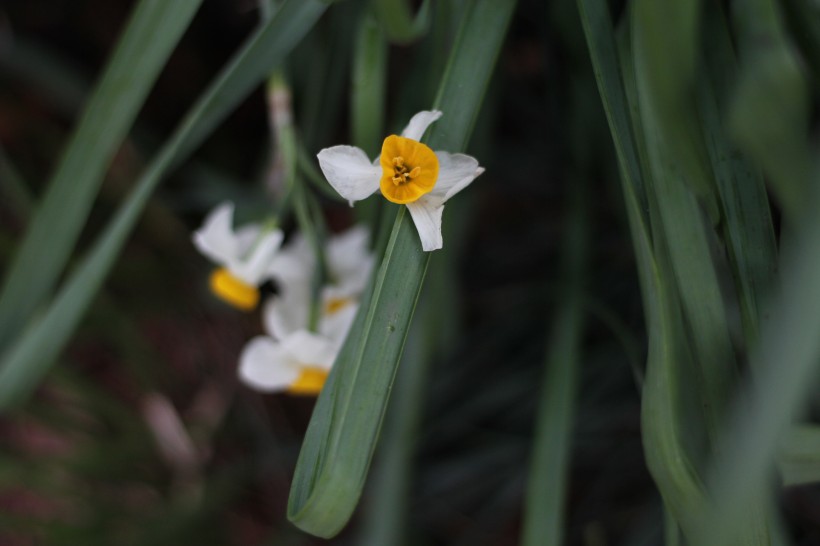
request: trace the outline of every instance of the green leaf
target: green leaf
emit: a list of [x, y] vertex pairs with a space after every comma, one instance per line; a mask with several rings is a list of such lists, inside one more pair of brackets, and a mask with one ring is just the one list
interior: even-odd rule
[[385, 418], [386, 426], [378, 447], [374, 467], [368, 482], [367, 506], [364, 512], [363, 528], [356, 543], [362, 546], [400, 545], [408, 531], [406, 521], [410, 512], [410, 502], [417, 441], [427, 394], [427, 379], [433, 354], [433, 337], [430, 326], [434, 316], [429, 290], [422, 297], [414, 314], [414, 321], [409, 330], [407, 348], [402, 357], [393, 388], [392, 400]]
[[[290, 495], [288, 516], [298, 527], [317, 536], [332, 537], [342, 529], [355, 509], [365, 480], [389, 397], [390, 391], [429, 258], [421, 249], [416, 230], [405, 207], [400, 208], [371, 293], [363, 301], [351, 331], [317, 403], [299, 458]], [[435, 104], [445, 114], [428, 132], [427, 143], [434, 149], [459, 151], [465, 148], [516, 2], [499, 2], [495, 0], [477, 0], [464, 15], [459, 38], [453, 52]]]
[[721, 224], [735, 283], [747, 345], [752, 346], [756, 341], [760, 322], [766, 320], [763, 308], [775, 281], [777, 250], [770, 207], [762, 175], [730, 138], [725, 122], [729, 109], [728, 100], [736, 82], [737, 66], [733, 48], [724, 17], [717, 6], [712, 6], [704, 33], [707, 51], [705, 72], [698, 83], [698, 95], [705, 140], [716, 179], [723, 222]]
[[820, 231], [820, 197], [813, 195], [806, 205], [806, 213], [801, 223], [795, 226], [794, 239], [782, 247], [780, 266], [782, 292], [770, 306], [771, 321], [761, 328], [759, 345], [751, 357], [750, 366], [759, 372], [755, 380], [741, 396], [730, 421], [732, 427], [727, 431], [725, 447], [714, 460], [710, 474], [710, 492], [714, 500], [713, 509], [702, 519], [701, 534], [691, 543], [706, 546], [722, 546], [731, 543], [745, 532], [749, 524], [748, 499], [761, 497], [767, 491], [774, 470], [775, 458], [792, 421], [803, 409], [812, 394], [816, 394], [816, 382], [820, 360], [820, 306], [820, 247], [817, 243], [817, 235]]
[[792, 31], [790, 35], [798, 45], [811, 70], [813, 82], [815, 86], [820, 82], [820, 12], [817, 8], [816, 0], [786, 0], [781, 4]]
[[663, 4], [651, 1], [639, 0], [634, 3], [632, 11], [633, 48], [642, 112], [651, 112], [653, 121], [669, 144], [667, 153], [683, 176], [679, 175], [700, 200], [713, 222], [717, 222], [718, 212], [712, 178], [698, 120], [694, 89], [699, 57], [699, 43], [700, 0], [680, 0]]
[[430, 0], [424, 0], [415, 17], [413, 17], [410, 4], [407, 0], [373, 0], [373, 9], [380, 23], [385, 34], [390, 41], [397, 43], [406, 43], [414, 41], [425, 33], [429, 25], [429, 18]]
[[338, 119], [346, 104], [345, 100], [328, 100], [328, 97], [342, 97], [348, 83], [349, 67], [355, 40], [350, 38], [355, 35], [364, 3], [347, 1], [336, 4], [316, 30], [305, 39], [304, 44], [297, 49], [288, 63], [294, 87], [303, 89], [295, 104], [295, 119], [299, 120], [300, 136], [310, 150], [322, 146], [326, 146]]
[[25, 334], [6, 350], [0, 359], [0, 408], [5, 409], [25, 398], [40, 380], [69, 338], [109, 271], [152, 192], [172, 166], [185, 158], [232, 108], [248, 94], [294, 46], [313, 25], [327, 7], [317, 0], [288, 0], [268, 23], [253, 35], [187, 114], [173, 135], [138, 180], [133, 190], [88, 254], [79, 264], [46, 312], [30, 325]]
[[785, 438], [778, 457], [778, 466], [785, 486], [801, 485], [820, 482], [820, 427], [813, 425], [796, 425], [791, 428]]
[[564, 280], [566, 287], [556, 310], [547, 344], [548, 350], [542, 382], [536, 425], [535, 441], [532, 451], [525, 503], [522, 542], [523, 546], [557, 546], [564, 543], [565, 500], [571, 455], [572, 429], [574, 420], [583, 328], [584, 279], [586, 274], [590, 224], [587, 211], [589, 196], [585, 194], [584, 181], [582, 177], [572, 182], [571, 210], [564, 240]]
[[650, 241], [649, 223], [645, 193], [643, 189], [643, 175], [620, 65], [617, 47], [608, 10], [605, 3], [598, 0], [577, 0], [578, 7], [589, 50], [595, 76], [621, 170], [623, 179], [622, 187], [628, 200], [635, 200], [639, 231], [632, 230], [632, 234], [639, 233]]
[[[709, 438], [716, 440], [725, 405], [735, 376], [735, 356], [730, 337], [726, 312], [710, 245], [710, 233], [697, 199], [691, 189], [700, 188], [701, 203], [707, 204], [712, 218], [718, 217], [712, 172], [702, 164], [699, 154], [687, 154], [683, 150], [705, 150], [701, 129], [696, 116], [684, 132], [675, 125], [679, 115], [670, 113], [684, 100], [677, 89], [691, 83], [672, 75], [674, 71], [667, 70], [664, 75], [672, 81], [660, 80], [657, 71], [660, 60], [657, 52], [671, 46], [669, 38], [681, 34], [673, 18], [667, 18], [658, 12], [658, 6], [649, 0], [636, 3], [632, 21], [634, 66], [640, 116], [645, 136], [644, 144], [648, 153], [652, 184], [647, 184], [652, 216], [652, 227], [657, 247], [664, 247], [668, 254], [694, 353], [699, 390]], [[680, 55], [685, 71], [689, 52], [685, 50]], [[688, 12], [680, 24], [685, 28], [690, 24]], [[661, 24], [669, 33], [658, 32]], [[674, 65], [676, 57], [668, 60]]]
[[160, 71], [200, 5], [201, 0], [185, 0], [170, 2], [162, 0], [144, 0], [137, 5], [68, 145], [31, 222], [14, 261], [7, 273], [0, 297], [0, 347], [4, 347], [21, 333], [32, 316], [50, 295], [63, 270], [88, 214], [107, 167], [129, 129]]
[[[385, 108], [388, 47], [383, 33], [372, 16], [368, 14], [361, 18], [357, 34], [351, 77], [351, 122], [352, 144], [364, 150], [371, 158], [379, 153], [385, 129]], [[356, 219], [369, 223], [372, 227], [376, 223], [382, 204], [375, 200], [367, 200], [359, 204], [355, 209]]]
[[[599, 90], [615, 144], [620, 167], [622, 184], [636, 257], [649, 336], [649, 350], [642, 402], [642, 427], [647, 463], [664, 499], [664, 503], [679, 524], [694, 529], [705, 499], [704, 487], [690, 460], [683, 438], [679, 374], [690, 361], [685, 344], [681, 344], [680, 329], [681, 313], [676, 293], [669, 283], [669, 275], [660, 270], [666, 263], [657, 261], [647, 213], [647, 201], [644, 190], [648, 181], [639, 159], [642, 155], [634, 138], [641, 126], [632, 127], [629, 116], [633, 108], [626, 92], [624, 79], [631, 76], [622, 71], [607, 5], [604, 0], [577, 0]], [[639, 122], [639, 112], [634, 112]]]
[[730, 118], [731, 133], [741, 146], [763, 169], [787, 219], [791, 220], [803, 214], [808, 203], [805, 197], [810, 188], [814, 151], [807, 141], [810, 106], [809, 90], [801, 67], [802, 61], [784, 29], [779, 4], [768, 0], [739, 0], [733, 4], [733, 24], [737, 38], [741, 65], [741, 73], [734, 98]]
[[357, 35], [352, 71], [351, 92], [351, 113], [353, 145], [363, 149], [369, 156], [373, 156], [380, 150], [384, 129], [387, 53], [388, 48], [381, 30], [371, 16], [366, 16], [361, 19]]

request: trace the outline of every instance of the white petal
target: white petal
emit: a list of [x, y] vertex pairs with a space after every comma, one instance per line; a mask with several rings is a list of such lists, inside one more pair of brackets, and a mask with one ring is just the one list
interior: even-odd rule
[[252, 339], [247, 343], [240, 356], [238, 373], [242, 382], [251, 387], [261, 391], [270, 392], [285, 390], [298, 379], [300, 372], [285, 348], [279, 343], [270, 338], [263, 336], [259, 336]]
[[288, 282], [296, 279], [300, 279], [306, 275], [308, 271], [305, 266], [305, 262], [297, 257], [282, 251], [275, 256], [271, 261], [268, 270], [268, 274], [278, 282]]
[[364, 288], [374, 265], [374, 259], [369, 250], [369, 242], [370, 234], [368, 229], [362, 226], [357, 226], [329, 240], [327, 248], [327, 261], [333, 284], [341, 291], [339, 297], [357, 296]]
[[331, 341], [323, 336], [304, 330], [298, 330], [282, 340], [282, 346], [303, 366], [313, 366], [326, 369], [330, 369], [338, 351]]
[[306, 239], [299, 234], [296, 234], [288, 245], [278, 252], [271, 262], [269, 270], [269, 275], [280, 283], [305, 282], [309, 282], [310, 278], [315, 262], [315, 255], [313, 251], [309, 246]]
[[281, 230], [273, 230], [264, 235], [255, 245], [250, 252], [250, 256], [244, 256], [241, 260], [237, 260], [229, 264], [229, 270], [240, 279], [253, 286], [259, 285], [268, 276], [271, 263], [282, 242], [284, 235]]
[[342, 233], [330, 238], [327, 247], [327, 257], [329, 262], [339, 264], [341, 267], [346, 268], [358, 261], [362, 256], [366, 256], [369, 252], [370, 231], [366, 226], [359, 225], [351, 228]]
[[413, 116], [408, 124], [402, 132], [402, 136], [414, 140], [419, 141], [428, 127], [442, 116], [442, 112], [438, 111], [421, 111]]
[[231, 202], [224, 202], [207, 215], [201, 228], [193, 233], [193, 241], [198, 250], [216, 263], [225, 264], [239, 255], [239, 250], [237, 246], [237, 242], [232, 230], [232, 225], [234, 206]]
[[262, 229], [259, 224], [249, 224], [236, 229], [233, 235], [239, 250], [238, 256], [244, 255], [251, 250], [253, 246], [261, 235]]
[[427, 196], [423, 196], [416, 201], [406, 205], [410, 212], [419, 234], [422, 245], [423, 251], [430, 251], [442, 248], [443, 242], [441, 231], [442, 220], [442, 216], [444, 205], [436, 202]]
[[480, 167], [476, 159], [466, 154], [453, 154], [437, 151], [435, 153], [439, 161], [439, 175], [434, 188], [430, 194], [438, 202], [442, 204], [467, 186], [477, 177], [485, 171]]
[[359, 307], [359, 302], [355, 301], [348, 304], [332, 314], [325, 314], [320, 322], [319, 329], [320, 333], [326, 337], [337, 347], [341, 347], [352, 325]]
[[323, 149], [317, 155], [321, 169], [331, 186], [343, 197], [351, 202], [361, 200], [366, 198], [378, 190], [382, 171], [380, 167], [372, 164], [366, 155], [361, 149], [351, 146], [342, 145]]
[[308, 289], [304, 291], [291, 291], [268, 299], [264, 305], [263, 314], [263, 323], [266, 331], [275, 338], [281, 340], [296, 331], [307, 327], [310, 302], [310, 293]]

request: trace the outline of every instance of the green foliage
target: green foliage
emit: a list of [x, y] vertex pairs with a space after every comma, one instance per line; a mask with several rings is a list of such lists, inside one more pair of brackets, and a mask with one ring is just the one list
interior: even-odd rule
[[[5, 264], [0, 310], [0, 543], [87, 544], [314, 544], [314, 535], [347, 545], [354, 528], [362, 545], [607, 544], [717, 546], [786, 545], [811, 523], [794, 505], [815, 507], [820, 460], [816, 391], [820, 346], [820, 213], [815, 112], [820, 74], [820, 17], [811, 0], [674, 1], [398, 0], [260, 0], [257, 10], [201, 5], [198, 0], [137, 2], [93, 86], [84, 77], [114, 15], [86, 21], [101, 0], [56, 3], [46, 18], [24, 3], [9, 6], [0, 65], [0, 254]], [[302, 236], [317, 266], [310, 273], [308, 330], [319, 330], [331, 267], [326, 241], [355, 220], [369, 229], [377, 266], [318, 401], [281, 394], [256, 395], [234, 380], [243, 344], [261, 332], [260, 312], [241, 316], [212, 302], [189, 235], [209, 207], [224, 199], [236, 200], [238, 217], [260, 212], [292, 241]], [[347, 141], [373, 155], [414, 111], [436, 108], [444, 113], [423, 139], [432, 149], [472, 153], [487, 170], [444, 214], [445, 249], [426, 254], [407, 208], [374, 197], [350, 209], [326, 180], [314, 157], [320, 149]], [[262, 287], [274, 305], [285, 305], [283, 282]], [[284, 102], [259, 100], [266, 93], [284, 92]], [[209, 62], [228, 58], [215, 77]]]
[[[350, 517], [357, 503], [366, 478], [393, 382], [430, 256], [421, 250], [417, 235], [405, 207], [401, 207], [398, 214], [371, 292], [364, 301], [315, 409], [296, 470], [289, 503], [289, 518], [302, 529], [319, 536], [331, 537], [338, 533]], [[435, 106], [447, 115], [446, 122], [431, 127], [426, 143], [433, 148], [456, 151], [465, 148], [515, 3], [497, 4], [486, 1], [476, 3], [464, 17], [460, 36], [441, 84]], [[462, 81], [472, 81], [470, 93], [459, 92]]]

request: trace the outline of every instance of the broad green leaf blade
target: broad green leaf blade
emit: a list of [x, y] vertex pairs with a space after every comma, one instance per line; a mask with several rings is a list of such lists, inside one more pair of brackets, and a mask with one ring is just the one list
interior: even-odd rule
[[622, 187], [628, 200], [636, 200], [636, 211], [640, 220], [638, 228], [640, 233], [650, 241], [649, 223], [641, 163], [639, 157], [618, 56], [618, 51], [607, 5], [599, 0], [577, 0], [578, 7], [601, 99], [608, 122], [623, 178]]
[[783, 246], [780, 265], [782, 293], [769, 309], [773, 319], [761, 329], [759, 347], [751, 356], [751, 366], [758, 371], [758, 378], [740, 400], [726, 436], [725, 449], [718, 454], [710, 473], [714, 508], [702, 521], [701, 534], [693, 543], [705, 546], [721, 546], [730, 544], [746, 530], [749, 520], [745, 507], [748, 499], [758, 497], [768, 488], [774, 469], [775, 458], [784, 436], [792, 421], [804, 407], [810, 395], [815, 394], [820, 363], [820, 300], [820, 247], [817, 243], [817, 235], [820, 231], [820, 198], [814, 194], [807, 205], [804, 221], [797, 227], [795, 240]]
[[644, 290], [649, 291], [645, 298], [649, 303], [646, 320], [649, 327], [649, 351], [642, 399], [641, 422], [645, 455], [648, 467], [662, 495], [666, 508], [685, 534], [689, 536], [694, 532], [702, 514], [708, 507], [705, 487], [689, 456], [689, 450], [685, 443], [686, 434], [681, 413], [681, 375], [692, 361], [681, 335], [682, 325], [681, 311], [673, 287], [669, 286], [668, 277], [662, 270], [663, 264], [653, 264], [654, 268], [648, 278], [649, 284]]
[[813, 425], [796, 425], [791, 428], [784, 439], [778, 458], [778, 467], [785, 486], [801, 485], [820, 482], [820, 427]]
[[429, 25], [430, 0], [425, 0], [414, 17], [411, 8], [410, 3], [406, 0], [373, 0], [373, 9], [388, 39], [396, 43], [407, 43], [417, 39], [425, 33]]
[[40, 380], [68, 340], [105, 278], [152, 192], [173, 164], [182, 160], [233, 107], [267, 76], [272, 66], [281, 61], [285, 56], [313, 25], [327, 6], [318, 0], [289, 0], [266, 25], [254, 34], [188, 113], [172, 137], [138, 180], [135, 187], [98, 240], [61, 289], [46, 312], [30, 325], [25, 334], [5, 351], [0, 359], [0, 409], [6, 409], [26, 398]]
[[0, 296], [0, 347], [4, 347], [21, 333], [32, 316], [50, 295], [63, 270], [89, 212], [106, 169], [129, 129], [160, 71], [200, 5], [201, 0], [182, 0], [175, 2], [160, 0], [143, 0], [136, 7], [68, 145], [31, 222], [17, 254], [6, 276]]
[[[371, 14], [367, 14], [360, 20], [354, 51], [351, 79], [351, 122], [352, 144], [364, 150], [369, 157], [374, 157], [379, 153], [385, 129], [385, 106], [388, 45], [381, 29]], [[374, 226], [383, 204], [371, 199], [359, 203], [354, 211], [358, 220]]]
[[[328, 100], [328, 97], [342, 97], [348, 84], [349, 66], [354, 46], [354, 39], [360, 15], [364, 8], [363, 2], [340, 2], [331, 9], [319, 28], [308, 36], [303, 45], [295, 51], [288, 64], [294, 67], [308, 65], [311, 69], [301, 71], [291, 70], [295, 88], [301, 87], [303, 91], [296, 102], [296, 117], [299, 121], [301, 138], [311, 150], [311, 159], [315, 148], [328, 145], [331, 132], [347, 103], [343, 100]], [[301, 75], [302, 79], [295, 79]]]
[[[643, 444], [647, 465], [663, 498], [667, 520], [674, 519], [675, 525], [667, 523], [666, 528], [674, 537], [673, 528], [681, 531], [692, 528], [702, 510], [705, 496], [702, 480], [694, 464], [693, 445], [699, 445], [699, 427], [692, 424], [701, 422], [700, 410], [693, 416], [691, 407], [695, 399], [700, 404], [700, 395], [691, 388], [696, 384], [688, 376], [694, 365], [690, 344], [684, 331], [680, 297], [672, 282], [673, 276], [666, 240], [661, 229], [655, 231], [651, 250], [647, 237], [633, 237], [641, 280], [649, 344], [645, 380], [643, 384], [641, 417]], [[637, 137], [638, 151], [646, 182], [643, 186], [646, 192], [651, 222], [657, 226], [659, 213], [656, 201], [638, 97], [630, 36], [625, 32], [618, 38], [619, 54], [629, 110], [632, 114], [633, 128]], [[632, 217], [636, 215], [632, 201], [627, 201], [627, 210]]]
[[698, 95], [705, 139], [717, 182], [722, 218], [722, 228], [735, 283], [747, 345], [752, 346], [756, 341], [760, 322], [765, 321], [764, 304], [774, 286], [777, 252], [772, 218], [763, 178], [757, 169], [729, 138], [725, 122], [728, 116], [728, 99], [736, 81], [737, 67], [730, 36], [723, 15], [716, 5], [709, 12], [704, 35], [706, 41], [705, 72], [698, 83]]
[[[670, 113], [681, 108], [684, 98], [678, 96], [677, 86], [686, 86], [689, 82], [680, 80], [667, 70], [664, 75], [673, 81], [665, 81], [657, 74], [660, 61], [657, 51], [667, 49], [668, 37], [681, 34], [674, 19], [664, 17], [652, 2], [640, 1], [635, 6], [632, 21], [634, 66], [640, 116], [645, 136], [644, 144], [648, 153], [652, 184], [647, 186], [651, 197], [650, 210], [658, 211], [651, 224], [659, 246], [664, 246], [669, 256], [687, 327], [690, 330], [703, 409], [709, 438], [716, 441], [723, 412], [735, 374], [735, 357], [729, 333], [727, 316], [709, 241], [709, 236], [698, 201], [691, 189], [700, 188], [699, 197], [709, 204], [711, 218], [718, 216], [711, 169], [706, 170], [698, 154], [685, 154], [681, 150], [705, 149], [696, 116], [685, 132], [675, 126], [679, 115]], [[682, 64], [686, 65], [689, 52], [683, 50], [680, 55]], [[668, 33], [659, 33], [658, 26], [668, 27]], [[685, 16], [680, 24], [685, 27], [691, 23]]]
[[[690, 534], [694, 532], [706, 506], [707, 499], [703, 483], [691, 461], [684, 430], [686, 417], [682, 412], [681, 395], [682, 391], [681, 376], [691, 364], [687, 341], [682, 334], [682, 317], [677, 292], [670, 283], [673, 278], [663, 247], [665, 240], [653, 242], [648, 225], [646, 198], [638, 193], [652, 181], [646, 175], [644, 185], [633, 179], [643, 173], [637, 159], [647, 154], [638, 148], [626, 154], [620, 150], [641, 127], [630, 128], [630, 112], [634, 112], [636, 122], [640, 124], [640, 115], [626, 90], [634, 87], [634, 81], [624, 81], [606, 2], [598, 0], [577, 0], [599, 89], [618, 153], [623, 188], [640, 278], [649, 337], [649, 350], [643, 393], [641, 417], [646, 460], [661, 493], [671, 521], [667, 524], [670, 532], [679, 525]], [[655, 258], [656, 246], [661, 246], [660, 262]], [[632, 79], [631, 64], [624, 68], [630, 73], [623, 76]], [[632, 61], [628, 44], [625, 61]]]
[[665, 505], [678, 523], [692, 528], [698, 520], [705, 496], [702, 483], [690, 461], [682, 439], [678, 376], [682, 363], [687, 363], [689, 358], [680, 343], [680, 311], [676, 296], [656, 262], [643, 191], [646, 182], [641, 183], [642, 171], [630, 116], [632, 106], [625, 91], [624, 78], [618, 55], [607, 3], [602, 0], [577, 0], [599, 90], [618, 154], [622, 183], [641, 284], [641, 288], [649, 333], [649, 351], [642, 403], [642, 425], [647, 462], [664, 499]]
[[655, 121], [667, 140], [674, 143], [667, 152], [681, 171], [684, 181], [700, 200], [713, 222], [717, 221], [718, 213], [713, 184], [709, 169], [708, 158], [698, 122], [694, 88], [699, 56], [699, 43], [700, 0], [679, 0], [662, 4], [657, 2], [638, 0], [632, 6], [632, 28], [637, 78], [639, 82], [642, 111], [649, 109]]
[[366, 15], [361, 20], [356, 40], [352, 70], [351, 93], [351, 116], [353, 145], [362, 149], [372, 158], [380, 150], [384, 129], [387, 54], [388, 50], [383, 34], [372, 16]]
[[[329, 537], [335, 535], [345, 525], [358, 501], [370, 462], [397, 365], [389, 360], [400, 356], [427, 264], [427, 257], [422, 251], [412, 222], [402, 221], [408, 214], [405, 207], [401, 207], [372, 291], [362, 302], [360, 310], [316, 405], [298, 461], [289, 499], [289, 518], [302, 529], [318, 536]], [[401, 269], [392, 269], [398, 264], [404, 265]]]
[[585, 194], [584, 180], [575, 180], [571, 192], [571, 210], [564, 240], [564, 281], [566, 288], [556, 310], [550, 334], [536, 422], [535, 439], [531, 457], [524, 511], [522, 542], [523, 546], [558, 546], [564, 543], [565, 503], [577, 392], [583, 329], [584, 280], [587, 268], [590, 224], [587, 209], [589, 196]]
[[396, 376], [391, 403], [385, 418], [386, 426], [378, 447], [375, 464], [368, 482], [367, 509], [364, 513], [363, 529], [356, 543], [360, 546], [371, 546], [400, 545], [408, 532], [406, 521], [410, 512], [410, 501], [414, 475], [413, 470], [416, 452], [415, 448], [428, 390], [427, 377], [432, 359], [433, 337], [430, 326], [434, 321], [432, 301], [427, 291], [422, 297], [415, 312], [408, 336], [407, 349], [404, 353]]
[[[696, 1], [677, 2], [682, 17], [668, 17], [655, 3], [639, 0], [632, 14], [633, 48], [638, 99], [653, 182], [651, 191], [659, 218], [653, 218], [653, 231], [657, 234], [656, 245], [665, 249], [658, 265], [666, 283], [673, 279], [678, 294], [683, 321], [673, 326], [677, 336], [678, 349], [671, 382], [662, 396], [672, 397], [694, 391], [699, 395], [709, 453], [716, 453], [719, 448], [725, 411], [737, 375], [735, 355], [729, 331], [729, 320], [718, 278], [718, 264], [710, 244], [710, 234], [699, 205], [703, 205], [713, 222], [718, 218], [716, 184], [708, 160], [699, 116], [694, 108], [693, 63], [698, 57], [698, 40], [694, 20], [698, 17]], [[771, 545], [769, 524], [761, 498], [751, 497], [744, 500], [747, 511], [752, 515], [743, 533], [743, 544]], [[689, 510], [672, 510], [685, 535], [692, 540], [698, 530]], [[685, 366], [682, 354], [691, 347], [691, 366]], [[683, 66], [680, 72], [663, 67], [663, 63]], [[668, 48], [674, 55], [666, 59], [658, 53]], [[642, 414], [652, 420], [650, 413], [645, 402]], [[650, 464], [654, 475], [664, 470]], [[700, 502], [694, 507], [702, 511], [708, 508]], [[697, 381], [691, 388], [685, 385], [694, 377]], [[670, 45], [678, 36], [683, 44]]]
[[814, 0], [787, 0], [781, 3], [784, 13], [787, 18], [792, 31], [790, 35], [797, 43], [811, 70], [813, 81], [815, 85], [820, 82], [820, 13]]
[[813, 167], [813, 148], [809, 146], [806, 138], [810, 116], [810, 100], [808, 86], [801, 68], [802, 60], [785, 32], [779, 3], [768, 0], [739, 0], [733, 4], [733, 25], [739, 46], [741, 73], [732, 107], [730, 123], [732, 134], [741, 146], [763, 169], [788, 221], [804, 213], [808, 202], [805, 197], [811, 186], [809, 182]]
[[[405, 207], [400, 208], [371, 294], [362, 303], [359, 313], [314, 411], [299, 458], [290, 494], [288, 516], [300, 528], [317, 536], [330, 537], [338, 533], [348, 521], [358, 502], [376, 444], [392, 383], [421, 286], [429, 255], [421, 251], [418, 235]], [[516, 2], [499, 2], [495, 0], [478, 0], [465, 12], [459, 37], [440, 88], [436, 105], [445, 115], [432, 126], [427, 141], [432, 148], [456, 152], [465, 148]]]

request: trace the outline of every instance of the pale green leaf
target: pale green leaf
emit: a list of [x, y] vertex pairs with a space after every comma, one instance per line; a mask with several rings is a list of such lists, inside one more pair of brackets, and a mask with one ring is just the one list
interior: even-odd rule
[[429, 18], [430, 0], [424, 0], [416, 15], [413, 16], [410, 3], [406, 0], [373, 0], [373, 9], [380, 23], [385, 34], [390, 41], [400, 43], [407, 43], [419, 38], [427, 29], [429, 25]]
[[[318, 536], [330, 537], [339, 532], [349, 519], [358, 502], [375, 447], [390, 391], [429, 258], [421, 249], [416, 230], [405, 207], [399, 207], [399, 212], [371, 293], [363, 302], [356, 320], [316, 406], [297, 465], [290, 496], [288, 516], [300, 528]], [[445, 114], [428, 132], [427, 142], [432, 148], [456, 152], [465, 148], [505, 34], [515, 3], [478, 0], [464, 14], [459, 39], [454, 49], [435, 104]]]
[[785, 486], [803, 485], [820, 482], [820, 427], [813, 425], [795, 425], [786, 435], [779, 453], [777, 464]]

